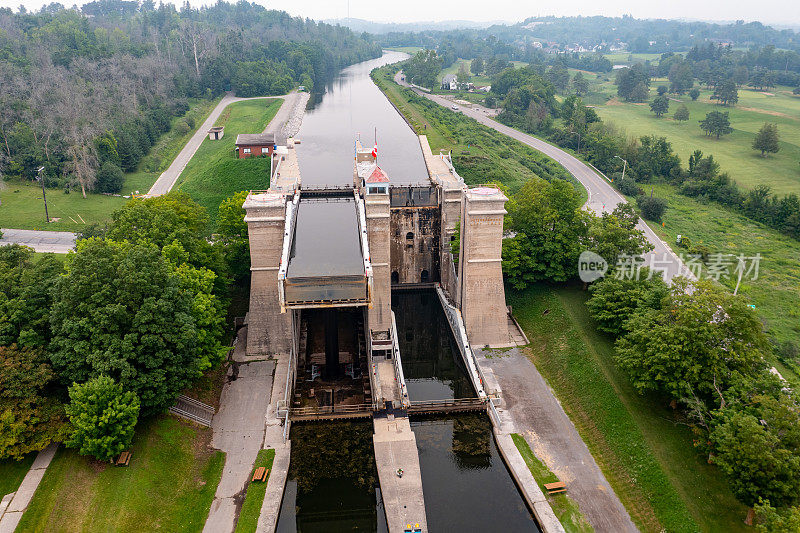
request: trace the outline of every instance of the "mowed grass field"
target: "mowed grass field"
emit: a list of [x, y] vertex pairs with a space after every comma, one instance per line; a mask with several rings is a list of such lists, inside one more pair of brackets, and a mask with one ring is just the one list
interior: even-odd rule
[[[587, 104], [592, 105], [603, 120], [614, 124], [631, 136], [657, 135], [667, 137], [685, 166], [690, 154], [699, 148], [704, 154], [712, 154], [726, 172], [745, 189], [766, 184], [777, 194], [800, 193], [800, 97], [791, 95], [791, 88], [779, 87], [765, 93], [743, 88], [739, 90], [739, 101], [734, 107], [724, 107], [711, 100], [712, 91], [703, 88], [697, 101], [693, 102], [689, 96], [670, 95], [670, 108], [667, 114], [659, 119], [650, 111], [649, 103], [625, 103], [616, 98], [616, 88], [613, 84], [614, 73], [599, 78], [593, 74], [585, 74], [591, 81], [591, 91], [586, 100]], [[780, 151], [763, 157], [751, 145], [755, 135], [765, 122], [777, 124], [780, 137]], [[718, 139], [704, 135], [698, 123], [711, 111], [729, 112], [733, 133]], [[672, 119], [675, 110], [684, 103], [690, 111], [690, 119], [682, 123]], [[667, 79], [654, 79], [651, 84], [650, 101], [655, 96], [658, 85], [670, 85]], [[609, 77], [611, 81], [603, 81], [603, 77]]]
[[[126, 198], [90, 193], [84, 199], [78, 190], [67, 194], [61, 189], [46, 189], [48, 212], [51, 222], [46, 224], [41, 188], [36, 183], [0, 182], [0, 227], [22, 229], [61, 231], [79, 231], [88, 224], [105, 222], [110, 219], [111, 213], [127, 202]], [[158, 177], [168, 166], [212, 110], [219, 100], [197, 100], [190, 101], [190, 109], [184, 116], [173, 118], [173, 128], [161, 137], [142, 161], [136, 171], [125, 174], [125, 181], [120, 195], [129, 195], [138, 191], [144, 195]], [[185, 116], [195, 120], [195, 129], [181, 135], [174, 125]]]
[[137, 431], [132, 448], [132, 458], [129, 467], [117, 467], [80, 456], [74, 450], [59, 449], [17, 529], [22, 532], [74, 532], [145, 531], [198, 532], [202, 530], [222, 473], [225, 454], [209, 448], [211, 430], [195, 426], [166, 415], [142, 423]]
[[613, 340], [598, 332], [585, 306], [589, 294], [578, 286], [537, 285], [522, 292], [509, 291], [507, 299], [530, 341], [527, 353], [553, 390], [608, 480], [640, 530], [649, 532], [748, 531], [743, 522], [747, 509], [734, 498], [722, 473], [696, 453], [689, 428], [678, 423], [666, 400], [637, 394], [626, 375], [613, 364]]
[[26, 475], [36, 456], [36, 453], [30, 453], [20, 460], [10, 459], [6, 459], [0, 460], [0, 498], [8, 493], [15, 492]]
[[241, 160], [236, 158], [235, 149], [236, 134], [253, 133], [261, 133], [273, 118], [283, 103], [283, 99], [257, 99], [234, 103], [227, 107], [214, 125], [225, 126], [225, 136], [216, 142], [205, 138], [203, 142], [180, 176], [175, 188], [189, 193], [195, 201], [204, 206], [212, 219], [216, 218], [218, 207], [222, 200], [238, 191], [252, 189], [267, 189], [269, 185], [269, 176], [270, 162], [268, 157], [253, 157]]

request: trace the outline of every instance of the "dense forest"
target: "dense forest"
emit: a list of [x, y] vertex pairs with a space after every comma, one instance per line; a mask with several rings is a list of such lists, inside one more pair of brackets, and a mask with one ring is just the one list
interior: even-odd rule
[[160, 135], [169, 129], [173, 118], [187, 112], [189, 98], [211, 98], [231, 89], [241, 96], [284, 94], [298, 85], [320, 86], [343, 66], [380, 55], [380, 47], [367, 36], [355, 34], [346, 28], [297, 18], [247, 2], [232, 4], [221, 2], [197, 10], [187, 5], [177, 10], [173, 4], [116, 0], [99, 0], [71, 10], [55, 3], [35, 13], [24, 10], [0, 9], [0, 75], [5, 82], [0, 86], [0, 171], [5, 179], [31, 180], [37, 178], [37, 169], [43, 166], [48, 186], [117, 193], [121, 185], [119, 169], [132, 171]]

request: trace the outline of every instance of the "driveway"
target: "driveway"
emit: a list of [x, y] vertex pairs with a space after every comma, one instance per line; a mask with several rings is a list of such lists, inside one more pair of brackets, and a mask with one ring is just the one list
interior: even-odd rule
[[[493, 118], [495, 111], [473, 103], [471, 107], [459, 106], [460, 111], [465, 115], [493, 129], [517, 140], [543, 153], [558, 162], [584, 186], [588, 194], [588, 199], [585, 206], [597, 213], [612, 211], [617, 205], [627, 200], [618, 193], [608, 181], [589, 166], [567, 152], [549, 143], [498, 122]], [[655, 271], [663, 272], [665, 278], [668, 282], [674, 277], [680, 275], [694, 279], [695, 277], [683, 263], [666, 242], [661, 239], [655, 233], [641, 218], [636, 228], [641, 230], [653, 247], [652, 251], [644, 255], [645, 263]], [[400, 71], [395, 77], [395, 83], [412, 88], [417, 94], [450, 109], [454, 102], [439, 95], [429, 94], [419, 90], [400, 80]]]
[[37, 252], [67, 253], [74, 248], [76, 237], [75, 233], [65, 232], [33, 230], [10, 229], [2, 228], [0, 231], [3, 235], [0, 239], [0, 245], [19, 244], [32, 248]]

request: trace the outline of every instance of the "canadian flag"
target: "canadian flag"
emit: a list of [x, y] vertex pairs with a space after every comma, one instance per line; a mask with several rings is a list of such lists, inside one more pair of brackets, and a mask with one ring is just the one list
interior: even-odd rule
[[378, 147], [376, 143], [373, 148], [372, 153], [373, 158], [377, 158]]

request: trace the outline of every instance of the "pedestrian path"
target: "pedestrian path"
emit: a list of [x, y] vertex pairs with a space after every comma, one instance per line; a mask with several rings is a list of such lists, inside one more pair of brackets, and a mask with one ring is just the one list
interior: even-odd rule
[[54, 443], [39, 452], [30, 469], [17, 490], [9, 500], [4, 497], [2, 501], [6, 504], [4, 512], [0, 511], [0, 533], [13, 533], [30, 503], [56, 452], [58, 445]]

